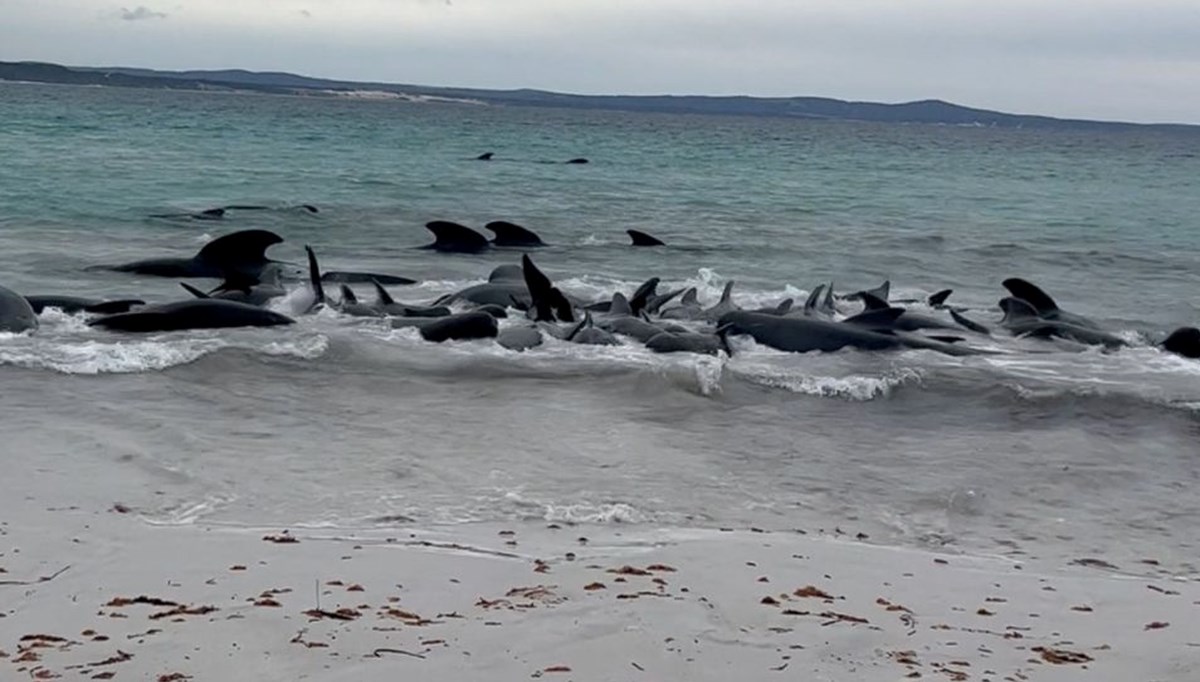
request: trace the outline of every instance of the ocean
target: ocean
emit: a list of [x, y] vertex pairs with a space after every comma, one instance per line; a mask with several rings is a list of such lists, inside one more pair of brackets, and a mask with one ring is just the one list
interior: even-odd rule
[[[238, 229], [267, 228], [286, 238], [269, 254], [300, 265], [309, 243], [327, 268], [392, 272], [421, 282], [391, 289], [398, 300], [424, 302], [484, 279], [495, 265], [517, 262], [519, 250], [450, 256], [412, 248], [431, 241], [423, 223], [440, 218], [478, 227], [494, 219], [525, 224], [551, 244], [532, 256], [565, 291], [595, 300], [659, 275], [668, 286], [695, 285], [710, 304], [730, 280], [739, 306], [770, 305], [831, 281], [847, 293], [891, 279], [894, 297], [919, 299], [943, 287], [977, 319], [995, 321], [1004, 278], [1019, 276], [1043, 286], [1066, 308], [1095, 319], [1136, 345], [1116, 352], [1029, 343], [1030, 352], [960, 358], [924, 351], [785, 354], [742, 341], [734, 358], [653, 354], [635, 343], [594, 348], [556, 341], [520, 354], [486, 341], [432, 344], [381, 323], [323, 311], [287, 328], [182, 332], [133, 337], [92, 329], [79, 318], [48, 312], [36, 334], [0, 337], [3, 494], [30, 496], [50, 485], [93, 509], [125, 504], [147, 524], [346, 528], [426, 526], [516, 519], [679, 528], [749, 527], [847, 533], [875, 543], [1054, 561], [1101, 558], [1134, 573], [1145, 558], [1183, 572], [1200, 572], [1200, 364], [1151, 347], [1173, 328], [1200, 322], [1200, 133], [1156, 129], [1074, 132], [632, 113], [0, 83], [0, 283], [22, 293], [185, 299], [177, 281], [84, 269], [91, 265], [193, 253], [209, 239]], [[150, 217], [231, 204], [262, 204], [276, 210], [232, 212], [221, 222]], [[629, 248], [625, 228], [642, 229], [669, 242], [666, 249]]]

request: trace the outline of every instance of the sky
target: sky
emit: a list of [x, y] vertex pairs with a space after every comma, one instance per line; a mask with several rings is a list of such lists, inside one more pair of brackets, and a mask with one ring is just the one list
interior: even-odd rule
[[85, 0], [0, 0], [0, 60], [35, 60], [82, 66], [131, 66], [167, 69], [239, 68], [284, 71], [325, 78], [500, 89], [525, 87], [585, 94], [743, 94], [765, 96], [807, 95], [889, 102], [935, 99], [1002, 111], [1105, 120], [1200, 123], [1200, 0], [146, 0], [141, 4]]

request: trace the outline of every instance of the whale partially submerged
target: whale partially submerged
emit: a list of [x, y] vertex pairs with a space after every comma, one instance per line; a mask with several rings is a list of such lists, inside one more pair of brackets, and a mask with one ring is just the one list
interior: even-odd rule
[[154, 276], [178, 278], [226, 278], [233, 275], [257, 281], [261, 278], [265, 268], [276, 262], [267, 258], [265, 252], [270, 246], [281, 243], [283, 239], [277, 234], [267, 230], [256, 229], [234, 232], [209, 241], [196, 255], [186, 258], [177, 257], [148, 259], [112, 266], [95, 266], [91, 268]]

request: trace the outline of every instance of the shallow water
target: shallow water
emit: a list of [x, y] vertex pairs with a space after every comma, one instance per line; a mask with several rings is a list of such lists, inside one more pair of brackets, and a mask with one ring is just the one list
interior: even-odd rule
[[[399, 300], [426, 301], [481, 279], [520, 252], [457, 257], [412, 249], [430, 240], [422, 223], [444, 218], [474, 225], [501, 218], [529, 226], [552, 245], [533, 256], [570, 294], [596, 299], [657, 274], [669, 285], [695, 284], [710, 304], [731, 278], [741, 306], [768, 305], [833, 279], [846, 292], [892, 279], [896, 299], [954, 287], [951, 301], [993, 321], [1002, 278], [1019, 275], [1045, 286], [1066, 308], [1094, 318], [1140, 346], [1110, 353], [1018, 342], [1019, 353], [954, 359], [927, 351], [787, 355], [741, 341], [733, 359], [654, 355], [634, 344], [600, 349], [556, 342], [520, 355], [485, 341], [432, 345], [410, 332], [325, 311], [285, 329], [190, 332], [131, 337], [92, 330], [77, 318], [47, 312], [37, 335], [0, 338], [1, 405], [8, 457], [30, 462], [26, 480], [5, 479], [14, 490], [53, 484], [107, 504], [119, 491], [153, 523], [382, 525], [520, 518], [603, 523], [843, 529], [877, 542], [1057, 558], [1101, 556], [1123, 566], [1146, 556], [1187, 571], [1199, 550], [1200, 365], [1148, 347], [1175, 326], [1198, 323], [1200, 134], [1155, 131], [1102, 133], [834, 123], [0, 84], [0, 283], [19, 291], [174, 299], [184, 295], [174, 281], [84, 270], [89, 265], [192, 252], [213, 236], [253, 226], [275, 230], [287, 239], [270, 254], [300, 264], [305, 243], [315, 246], [326, 268], [386, 271], [423, 280], [392, 291]], [[266, 204], [278, 210], [235, 212], [222, 222], [147, 217], [238, 203]], [[665, 238], [670, 249], [631, 250], [622, 231], [633, 226]], [[578, 156], [594, 161], [584, 167], [551, 162]], [[496, 151], [495, 162], [471, 161], [482, 151]], [[303, 202], [321, 207], [316, 215], [292, 208]], [[138, 481], [135, 494], [114, 481]]]

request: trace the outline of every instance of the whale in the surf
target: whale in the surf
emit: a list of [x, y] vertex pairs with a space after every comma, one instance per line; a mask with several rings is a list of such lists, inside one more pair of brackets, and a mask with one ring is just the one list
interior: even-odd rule
[[1117, 348], [1128, 345], [1125, 340], [1101, 329], [1085, 318], [1073, 315], [1065, 319], [1043, 317], [1038, 310], [1026, 300], [1014, 297], [1005, 297], [999, 304], [1005, 315], [1000, 324], [1016, 336], [1039, 338], [1059, 338], [1087, 345], [1100, 345], [1112, 348]]
[[1035, 311], [1037, 318], [1062, 322], [1074, 326], [1099, 330], [1100, 326], [1093, 321], [1081, 315], [1062, 310], [1054, 299], [1037, 286], [1021, 278], [1008, 278], [1001, 283], [1008, 290], [1013, 298], [1026, 302]]
[[399, 317], [391, 319], [391, 327], [396, 328], [416, 327], [424, 340], [438, 343], [450, 340], [467, 340], [497, 337], [499, 331], [498, 324], [493, 316], [481, 311], [471, 311], [437, 318]]
[[[951, 355], [973, 355], [987, 352], [936, 339], [911, 334], [879, 332], [863, 322], [832, 322], [816, 318], [796, 317], [784, 317], [752, 312], [739, 311], [725, 314], [718, 322], [718, 334], [739, 334], [751, 336], [759, 343], [782, 351], [803, 353], [813, 351], [833, 352], [848, 347], [864, 350], [884, 350], [904, 348], [917, 348], [934, 350]], [[882, 318], [897, 318], [905, 311], [892, 308], [886, 310], [869, 312], [864, 315]]]
[[268, 230], [255, 229], [235, 232], [216, 238], [209, 242], [195, 255], [189, 258], [161, 258], [142, 260], [114, 266], [94, 266], [88, 269], [102, 269], [128, 273], [175, 278], [225, 278], [233, 274], [258, 281], [267, 266], [275, 262], [266, 257], [265, 252], [270, 246], [283, 242], [282, 237]]
[[[929, 315], [925, 315], [903, 308], [895, 308], [902, 311], [898, 317], [891, 319], [885, 328], [906, 331], [918, 331], [924, 329], [960, 329], [959, 325], [937, 319]], [[877, 297], [872, 293], [863, 291], [858, 293], [864, 304], [864, 311], [885, 310], [892, 308], [889, 303]]]
[[665, 246], [665, 243], [659, 239], [644, 232], [634, 229], [627, 229], [626, 232], [630, 238], [632, 246], [644, 247]]
[[733, 356], [725, 336], [718, 334], [712, 334], [688, 331], [678, 332], [670, 332], [664, 331], [648, 339], [645, 343], [646, 347], [653, 352], [660, 353], [690, 352], [700, 354], [716, 355], [723, 350], [729, 356]]
[[521, 325], [523, 326], [510, 327], [499, 332], [496, 338], [496, 342], [505, 349], [521, 352], [539, 346], [543, 343], [543, 335], [540, 329], [535, 325]]
[[1200, 359], [1200, 329], [1193, 327], [1181, 327], [1172, 332], [1160, 345], [1163, 349], [1186, 358]]
[[50, 308], [58, 309], [67, 314], [89, 313], [94, 314], [111, 314], [127, 312], [135, 306], [144, 305], [145, 301], [138, 299], [102, 299], [65, 295], [26, 295], [25, 297], [35, 312], [40, 315], [45, 309]]
[[621, 343], [609, 332], [595, 326], [590, 312], [584, 312], [584, 319], [565, 335], [564, 340], [573, 343], [585, 345], [617, 345]]
[[19, 333], [36, 330], [39, 324], [37, 314], [27, 299], [19, 294], [5, 287], [0, 286], [0, 332]]
[[475, 157], [475, 160], [482, 161], [491, 161], [494, 156], [494, 152], [485, 152]]
[[487, 223], [484, 227], [496, 235], [491, 241], [493, 245], [503, 247], [521, 247], [525, 248], [546, 246], [544, 242], [537, 234], [526, 228], [507, 221], [494, 221]]
[[136, 311], [116, 314], [97, 318], [89, 322], [90, 326], [116, 331], [148, 333], [185, 330], [248, 327], [267, 327], [293, 324], [294, 320], [282, 314], [246, 303], [213, 298], [195, 298], [190, 300], [148, 306]]
[[450, 221], [436, 220], [426, 223], [425, 227], [434, 235], [435, 241], [420, 248], [448, 253], [479, 253], [488, 249], [491, 245], [490, 241], [483, 235], [468, 227]]

